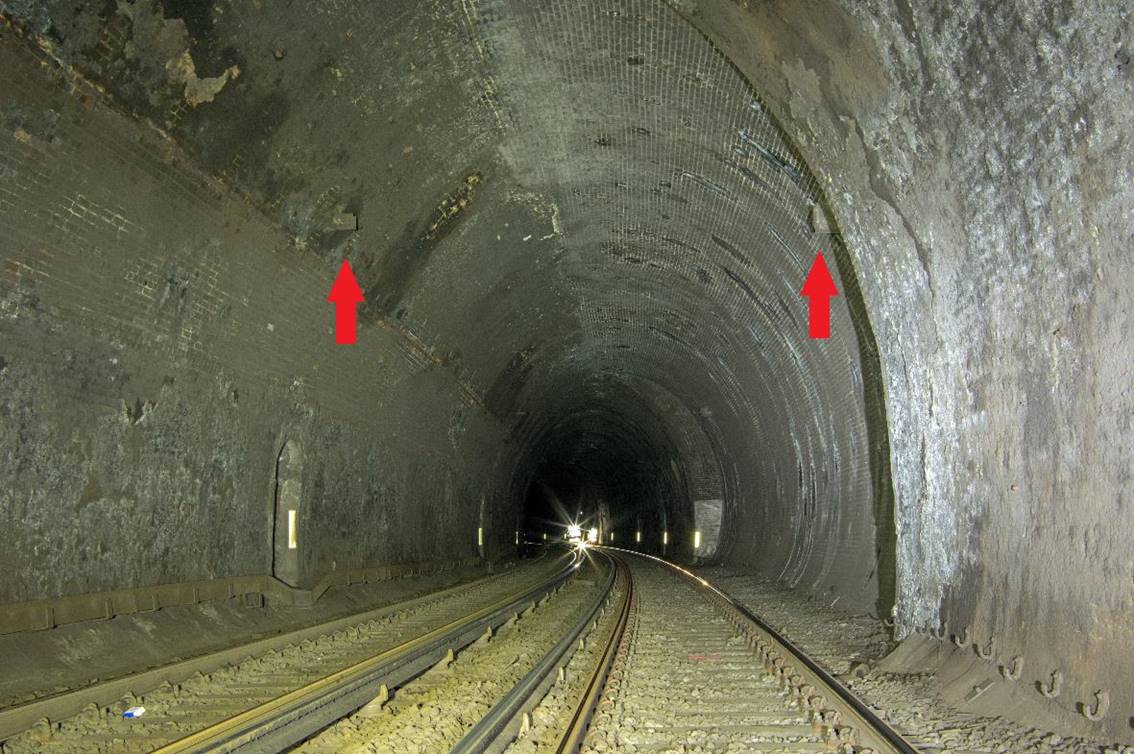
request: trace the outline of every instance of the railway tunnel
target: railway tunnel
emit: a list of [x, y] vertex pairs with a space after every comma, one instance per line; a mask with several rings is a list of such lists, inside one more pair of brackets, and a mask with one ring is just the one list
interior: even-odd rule
[[[985, 731], [956, 751], [1093, 751], [1134, 741], [1134, 555], [1129, 543], [1134, 489], [1134, 350], [1131, 345], [1133, 18], [1121, 2], [908, 3], [904, 0], [473, 0], [296, 2], [0, 0], [0, 220], [4, 230], [0, 282], [0, 650], [12, 670], [0, 687], [9, 710], [91, 684], [92, 661], [103, 679], [204, 651], [202, 625], [231, 642], [332, 609], [361, 608], [411, 587], [514, 570], [578, 523], [607, 545], [661, 557], [765, 600], [746, 607], [775, 614], [805, 650], [823, 626], [855, 625], [876, 638], [864, 663], [835, 633], [826, 637], [838, 671], [867, 697], [889, 682], [900, 728], [938, 714], [933, 749], [978, 715]], [[330, 290], [346, 259], [361, 291], [355, 343], [338, 344]], [[800, 294], [819, 254], [834, 281], [829, 337], [811, 338], [812, 301]]]

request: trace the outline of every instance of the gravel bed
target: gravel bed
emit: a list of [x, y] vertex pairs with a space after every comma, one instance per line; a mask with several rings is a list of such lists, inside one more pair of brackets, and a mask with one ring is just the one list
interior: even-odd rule
[[[108, 707], [92, 707], [78, 715], [61, 721], [41, 724], [0, 744], [2, 754], [73, 754], [77, 752], [147, 752], [252, 707], [444, 625], [503, 596], [541, 582], [562, 566], [562, 560], [554, 557], [529, 568], [518, 568], [444, 598], [423, 601], [410, 608], [255, 657], [208, 674], [199, 674], [176, 684], [166, 684], [142, 696], [131, 695]], [[138, 719], [123, 719], [122, 713], [131, 706], [145, 706], [145, 714]]]
[[692, 584], [660, 565], [632, 558], [638, 604], [637, 620], [629, 640], [624, 674], [609, 706], [599, 707], [584, 751], [634, 754], [638, 752], [679, 753], [720, 752], [724, 754], [829, 751], [797, 704], [791, 700], [721, 614]]
[[1134, 746], [1107, 746], [1022, 725], [999, 717], [974, 714], [958, 710], [943, 699], [936, 677], [931, 673], [905, 674], [884, 672], [872, 666], [897, 646], [879, 620], [809, 599], [778, 584], [725, 568], [700, 569], [698, 573], [765, 620], [867, 702], [878, 714], [928, 754], [1134, 754]]
[[592, 603], [596, 590], [601, 588], [603, 575], [597, 566], [587, 566], [574, 578], [541, 604], [521, 616], [519, 620], [503, 625], [492, 638], [479, 641], [460, 653], [446, 667], [437, 667], [397, 690], [387, 703], [369, 705], [357, 714], [345, 718], [293, 750], [305, 754], [358, 754], [362, 753], [403, 754], [426, 754], [449, 751], [558, 641], [564, 627], [572, 624]]
[[0, 635], [0, 709], [76, 690], [245, 644], [406, 602], [464, 582], [468, 583], [518, 567], [528, 567], [530, 560], [518, 560], [464, 567], [433, 573], [331, 587], [313, 606], [271, 605], [248, 607], [242, 595], [233, 599], [163, 607], [159, 610], [115, 616], [109, 620], [83, 621], [46, 630]]
[[534, 754], [547, 751], [556, 746], [575, 713], [577, 703], [582, 696], [618, 620], [623, 591], [621, 579], [616, 584], [606, 608], [598, 621], [598, 625], [584, 635], [583, 648], [574, 651], [565, 667], [565, 680], [553, 685], [533, 711], [531, 730], [508, 747], [507, 754]]

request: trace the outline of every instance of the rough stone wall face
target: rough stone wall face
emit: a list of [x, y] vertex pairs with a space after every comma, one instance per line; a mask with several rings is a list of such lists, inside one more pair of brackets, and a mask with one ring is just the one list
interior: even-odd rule
[[[691, 16], [756, 83], [825, 185], [839, 228], [860, 272], [884, 367], [899, 529], [899, 622], [904, 632], [946, 624], [983, 645], [995, 636], [998, 656], [1026, 658], [1028, 684], [1060, 668], [1071, 683], [1060, 704], [1070, 712], [1098, 688], [1111, 689], [1113, 707], [1129, 713], [1131, 665], [1134, 562], [1130, 547], [1134, 394], [1130, 297], [1134, 207], [1130, 114], [1134, 109], [1134, 72], [1129, 61], [1134, 25], [1129, 7], [1107, 2], [911, 3], [873, 0], [860, 3], [698, 3]], [[1113, 711], [1105, 723], [1115, 735], [1129, 736], [1128, 714]]]
[[303, 495], [299, 525], [301, 572], [309, 577], [336, 568], [470, 556], [475, 553], [475, 505], [489, 476], [478, 454], [495, 452], [502, 430], [459, 389], [449, 372], [409, 359], [404, 340], [372, 327], [354, 348], [334, 347], [330, 306], [324, 301], [334, 270], [298, 250], [242, 198], [189, 169], [170, 141], [114, 112], [94, 91], [81, 87], [72, 95], [54, 63], [37, 61], [28, 45], [5, 31], [0, 51], [0, 233], [0, 527], [6, 534], [0, 557], [0, 602], [196, 579], [271, 572], [276, 462], [286, 440], [303, 447]]

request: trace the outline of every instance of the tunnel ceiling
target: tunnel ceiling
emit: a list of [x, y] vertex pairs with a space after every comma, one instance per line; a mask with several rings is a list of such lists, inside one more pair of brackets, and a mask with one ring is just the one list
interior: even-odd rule
[[[643, 530], [645, 550], [670, 533], [670, 557], [693, 557], [693, 530], [720, 528], [713, 555], [852, 609], [894, 614], [898, 634], [943, 627], [1027, 662], [1027, 686], [1066, 672], [1061, 711], [1073, 718], [1098, 689], [1126, 687], [1132, 674], [1131, 447], [1130, 273], [1134, 14], [1122, 3], [847, 0], [339, 0], [318, 2], [0, 0], [0, 197], [0, 456], [10, 473], [1, 489], [0, 604], [58, 598], [177, 582], [271, 573], [282, 449], [300, 447], [300, 578], [342, 569], [499, 556], [546, 501], [529, 491], [605, 497], [617, 532]], [[342, 259], [350, 259], [365, 292], [357, 347], [335, 346], [327, 291]], [[803, 276], [820, 248], [837, 280], [830, 340], [808, 339]], [[1109, 730], [1129, 733], [1128, 704], [1116, 697]]]
[[[94, 8], [81, 3], [47, 3], [25, 17], [58, 45], [55, 52], [112, 91], [120, 105], [167, 131], [201, 167], [247, 195], [293, 239], [288, 254], [318, 255], [332, 272], [339, 257], [350, 258], [366, 294], [361, 325], [401, 331], [500, 423], [512, 448], [494, 458], [498, 491], [517, 507], [540, 464], [572, 457], [562, 445], [585, 441], [591, 459], [616, 457], [639, 478], [657, 476], [657, 486], [634, 505], [653, 506], [651, 538], [665, 521], [685, 548], [699, 499], [723, 499], [725, 532], [718, 554], [745, 560], [809, 588], [838, 588], [868, 603], [878, 595], [878, 556], [893, 558], [882, 500], [883, 424], [869, 436], [863, 376], [878, 373], [868, 328], [847, 255], [829, 231], [828, 209], [814, 177], [739, 71], [682, 14], [682, 5], [654, 1], [530, 3], [515, 0], [264, 5], [138, 1]], [[834, 303], [832, 338], [822, 342], [807, 338], [806, 303], [798, 293], [817, 249], [825, 251], [842, 294]], [[335, 229], [342, 212], [357, 215], [358, 232]]]

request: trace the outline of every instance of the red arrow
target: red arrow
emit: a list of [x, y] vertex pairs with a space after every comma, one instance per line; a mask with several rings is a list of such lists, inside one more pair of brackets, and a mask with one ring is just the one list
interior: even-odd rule
[[357, 305], [365, 300], [348, 261], [344, 259], [338, 274], [329, 294], [326, 300], [335, 304], [336, 318], [336, 344], [355, 344], [357, 339]]
[[830, 335], [830, 297], [838, 295], [838, 291], [828, 269], [821, 251], [818, 252], [800, 294], [809, 298], [809, 336], [813, 339], [827, 339]]

